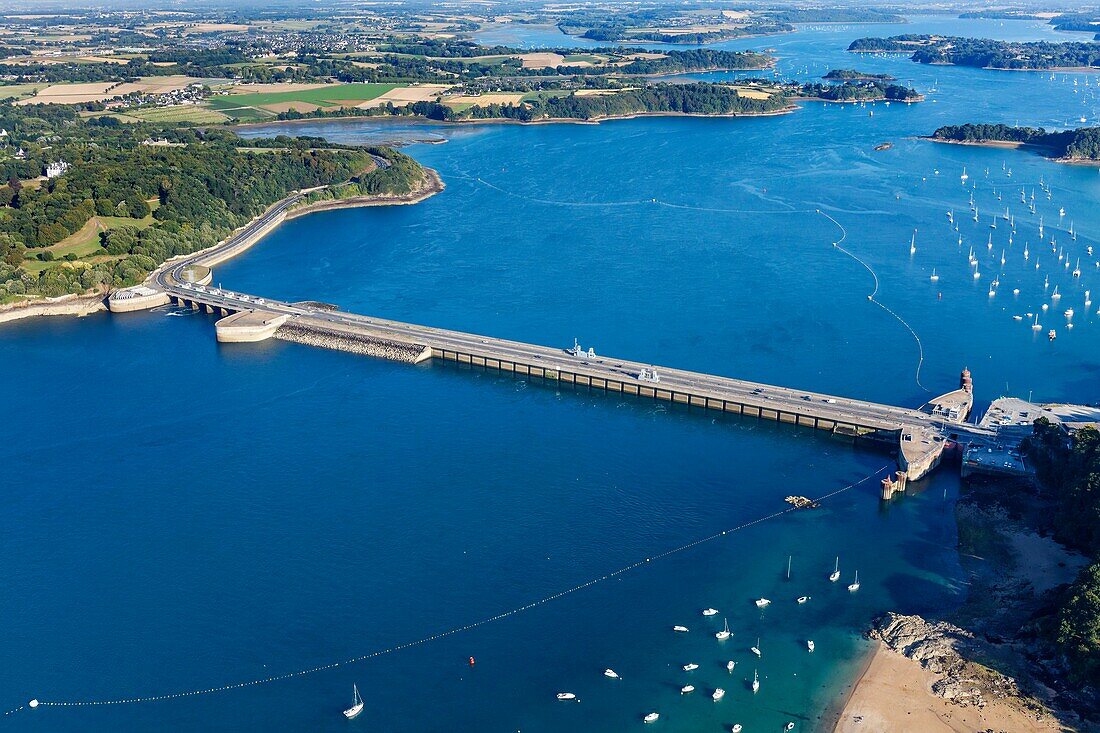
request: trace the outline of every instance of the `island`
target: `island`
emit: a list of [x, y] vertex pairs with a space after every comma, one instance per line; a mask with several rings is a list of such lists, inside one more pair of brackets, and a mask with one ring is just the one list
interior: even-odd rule
[[944, 126], [935, 131], [927, 138], [936, 142], [1004, 147], [1028, 147], [1059, 162], [1072, 163], [1100, 163], [1100, 128], [1081, 128], [1062, 131], [1048, 131], [1042, 128], [1021, 127], [998, 124], [969, 124]]
[[850, 44], [848, 51], [855, 53], [908, 53], [913, 61], [926, 64], [945, 64], [1003, 70], [1068, 70], [1100, 67], [1100, 51], [1095, 43], [1077, 42], [1019, 42], [951, 36], [909, 34], [883, 38], [869, 37], [857, 39]]
[[897, 79], [889, 74], [878, 74], [866, 72], [862, 72], [854, 69], [832, 69], [823, 76], [823, 79], [831, 81], [870, 81], [891, 82]]

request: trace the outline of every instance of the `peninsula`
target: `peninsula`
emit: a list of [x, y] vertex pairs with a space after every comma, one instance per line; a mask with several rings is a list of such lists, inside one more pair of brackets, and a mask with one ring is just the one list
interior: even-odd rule
[[1021, 127], [998, 124], [968, 124], [939, 127], [928, 139], [937, 142], [988, 146], [993, 147], [1027, 147], [1045, 156], [1064, 163], [1100, 163], [1100, 128], [1081, 128], [1062, 131], [1048, 131], [1042, 128]]
[[1002, 70], [1068, 70], [1100, 67], [1100, 56], [1094, 43], [1074, 42], [1053, 43], [1044, 41], [1020, 42], [950, 36], [909, 34], [883, 38], [869, 37], [857, 39], [849, 45], [848, 50], [854, 53], [909, 53], [912, 61], [927, 64], [942, 64]]

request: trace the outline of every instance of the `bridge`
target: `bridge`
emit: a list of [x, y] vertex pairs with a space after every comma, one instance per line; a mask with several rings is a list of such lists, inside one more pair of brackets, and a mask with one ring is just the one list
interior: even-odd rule
[[259, 341], [273, 336], [415, 362], [438, 360], [576, 386], [811, 428], [847, 437], [875, 441], [898, 449], [900, 467], [905, 479], [918, 480], [937, 466], [945, 448], [952, 440], [968, 444], [994, 441], [996, 430], [965, 422], [973, 402], [967, 371], [959, 388], [932, 401], [920, 409], [911, 409], [601, 355], [578, 348], [568, 350], [344, 312], [321, 303], [291, 303], [211, 286], [210, 267], [243, 251], [281, 222], [303, 195], [296, 194], [281, 201], [225, 242], [196, 254], [176, 259], [155, 272], [142, 287], [114, 293], [109, 301], [112, 312], [172, 303], [226, 316], [217, 322], [218, 338], [223, 341]]

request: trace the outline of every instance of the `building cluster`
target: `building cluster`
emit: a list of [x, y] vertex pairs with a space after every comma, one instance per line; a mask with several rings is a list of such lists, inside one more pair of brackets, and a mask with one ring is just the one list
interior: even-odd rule
[[45, 174], [48, 179], [56, 178], [64, 174], [70, 166], [65, 160], [59, 160], [47, 164]]
[[122, 109], [146, 106], [154, 106], [161, 107], [192, 104], [197, 104], [209, 95], [208, 89], [201, 83], [195, 82], [183, 88], [159, 93], [132, 93], [107, 102], [106, 107], [113, 109]]

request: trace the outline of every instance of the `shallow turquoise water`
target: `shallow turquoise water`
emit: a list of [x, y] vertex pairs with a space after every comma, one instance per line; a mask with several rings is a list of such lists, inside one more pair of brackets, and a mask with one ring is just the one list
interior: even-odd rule
[[[416, 368], [287, 344], [218, 347], [209, 317], [168, 312], [19, 324], [0, 330], [0, 366], [18, 379], [0, 435], [0, 459], [13, 479], [0, 520], [6, 579], [0, 611], [11, 631], [0, 658], [4, 710], [28, 700], [110, 699], [217, 687], [326, 664], [413, 641], [513, 609], [784, 508], [788, 493], [824, 494], [879, 471], [892, 458], [804, 431], [437, 366]], [[1076, 279], [1037, 241], [1037, 222], [1018, 205], [1018, 187], [1050, 182], [1055, 198], [1036, 197], [1048, 237], [1062, 205], [1080, 234], [1058, 238], [1076, 259], [1100, 233], [1096, 169], [1058, 166], [1026, 153], [934, 145], [911, 137], [968, 119], [1044, 124], [1096, 114], [1096, 99], [1083, 77], [921, 67], [899, 58], [867, 58], [858, 65], [939, 88], [931, 103], [871, 108], [810, 105], [785, 117], [735, 120], [647, 119], [588, 126], [423, 127], [450, 142], [408, 149], [447, 181], [446, 192], [414, 207], [336, 211], [287, 222], [250, 253], [217, 269], [216, 278], [237, 290], [335, 302], [348, 310], [564, 346], [576, 336], [600, 352], [908, 405], [953, 387], [962, 365], [974, 370], [979, 403], [1007, 392], [1047, 400], [1100, 401], [1097, 316], [1082, 313], [1083, 290], [1100, 288], [1096, 267]], [[25, 711], [3, 721], [12, 730], [337, 730], [634, 730], [645, 712], [659, 710], [661, 730], [776, 729], [788, 719], [809, 731], [846, 686], [864, 647], [857, 634], [882, 609], [947, 610], [965, 594], [951, 511], [959, 480], [943, 470], [912, 495], [882, 508], [873, 480], [830, 499], [821, 511], [783, 515], [649, 564], [523, 613], [424, 645], [291, 680], [166, 702]], [[867, 27], [840, 27], [766, 39], [800, 70], [855, 64], [842, 50]], [[294, 130], [347, 141], [394, 134], [394, 128], [358, 122], [299, 124]], [[1043, 278], [1066, 295], [1041, 320], [1060, 332], [1053, 344], [1010, 317], [1051, 303]], [[854, 596], [825, 580], [838, 553], [846, 579], [858, 568], [864, 587]], [[875, 272], [879, 299], [912, 329], [866, 299], [875, 283], [867, 269], [832, 246], [844, 228], [844, 246]], [[987, 217], [1007, 204], [1018, 214], [1015, 243]], [[959, 173], [966, 165], [983, 218], [970, 222]], [[351, 725], [340, 716], [357, 682], [368, 711]], [[756, 638], [761, 637], [761, 693], [749, 692]], [[1004, 35], [1046, 37], [1035, 24], [1004, 24]], [[736, 635], [722, 646], [711, 637], [725, 616]], [[962, 248], [945, 220], [948, 208], [961, 213]], [[983, 277], [974, 282], [966, 256], [973, 245]], [[960, 33], [992, 33], [999, 26], [959, 24]], [[762, 594], [775, 601], [762, 615], [751, 602]], [[553, 694], [568, 689], [580, 705], [557, 703]], [[691, 699], [678, 694], [688, 681], [700, 688]], [[719, 684], [728, 691], [721, 704], [708, 698]], [[903, 29], [940, 28], [932, 18]], [[1068, 331], [1061, 310], [1078, 308]]]

